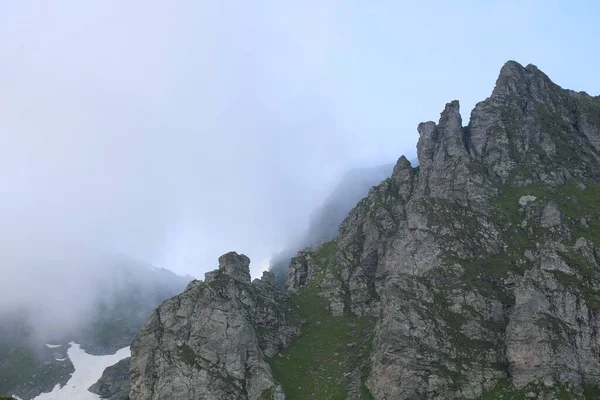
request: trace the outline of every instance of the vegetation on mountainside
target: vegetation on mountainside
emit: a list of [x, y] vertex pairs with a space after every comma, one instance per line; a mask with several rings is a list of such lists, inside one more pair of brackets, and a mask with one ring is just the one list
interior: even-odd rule
[[[566, 184], [553, 187], [549, 186], [533, 185], [521, 187], [502, 187], [502, 195], [496, 200], [496, 204], [508, 217], [512, 225], [516, 228], [521, 223], [519, 212], [519, 198], [526, 195], [532, 195], [539, 199], [545, 199], [554, 201], [571, 221], [571, 227], [576, 234], [589, 239], [596, 244], [600, 244], [600, 198], [600, 183], [592, 182], [583, 183], [574, 181], [570, 181]], [[583, 217], [586, 221], [587, 228], [580, 223]], [[515, 228], [514, 232], [519, 233]]]
[[[542, 228], [538, 220], [532, 220], [523, 226], [524, 212], [519, 203], [520, 197], [528, 195], [537, 197], [531, 206], [540, 208], [549, 201], [556, 203], [564, 215], [564, 222], [571, 232], [569, 236], [572, 245], [578, 237], [583, 237], [600, 245], [600, 183], [571, 182], [557, 186], [532, 185], [521, 187], [506, 186], [501, 188], [501, 194], [494, 202], [493, 220], [501, 221], [504, 231], [500, 233], [508, 248], [496, 255], [478, 259], [459, 259], [448, 254], [447, 259], [460, 265], [460, 275], [447, 279], [456, 272], [448, 270], [425, 276], [420, 281], [424, 286], [436, 288], [436, 299], [432, 305], [436, 309], [430, 311], [442, 316], [443, 323], [439, 334], [452, 339], [457, 351], [457, 359], [467, 363], [477, 362], [481, 355], [492, 350], [494, 341], [473, 341], [460, 332], [465, 319], [480, 318], [476, 315], [467, 316], [450, 311], [445, 296], [453, 290], [454, 286], [467, 284], [484, 295], [495, 297], [508, 306], [514, 303], [512, 292], [504, 287], [503, 280], [513, 274], [521, 274], [527, 267], [523, 255], [526, 250], [534, 250], [537, 242], [554, 234], [553, 229]], [[289, 347], [270, 360], [276, 379], [282, 384], [289, 399], [319, 398], [344, 399], [349, 382], [347, 378], [356, 366], [361, 366], [363, 399], [371, 398], [363, 383], [368, 375], [368, 357], [374, 321], [354, 316], [346, 305], [344, 315], [337, 317], [331, 315], [323, 298], [319, 295], [332, 277], [340, 279], [339, 265], [335, 261], [336, 245], [333, 241], [325, 244], [311, 255], [312, 260], [318, 260], [315, 274], [310, 284], [300, 288], [293, 302], [299, 313], [307, 322], [300, 337]], [[591, 283], [598, 275], [597, 271], [591, 270], [586, 261], [576, 254], [564, 254], [565, 258], [578, 274], [574, 276], [554, 270], [558, 279], [567, 289], [581, 295], [590, 309], [600, 309], [600, 294], [593, 289]], [[552, 388], [527, 387], [519, 390], [512, 389], [509, 382], [504, 380], [484, 395], [482, 399], [524, 399], [529, 392], [544, 393], [550, 391], [558, 398], [569, 398], [571, 388], [563, 385]], [[450, 214], [462, 215], [460, 223], [465, 231], [465, 241], [477, 240], [466, 233], [475, 231], [469, 224], [480, 224], [479, 216], [466, 209], [456, 210], [457, 204], [431, 205], [442, 210], [452, 209]], [[483, 325], [496, 335], [502, 335], [507, 325], [503, 322], [485, 321]], [[459, 385], [463, 377], [460, 370], [447, 372], [449, 379]], [[541, 318], [538, 323], [553, 328], [553, 320]], [[445, 217], [433, 209], [432, 216], [440, 218]], [[499, 364], [495, 368], [505, 371], [508, 366]], [[461, 240], [460, 232], [455, 232], [454, 240]], [[585, 398], [596, 398], [587, 393], [593, 389], [587, 388]], [[464, 312], [471, 312], [465, 307]]]
[[[455, 284], [466, 284], [483, 294], [495, 296], [505, 305], [512, 306], [514, 302], [510, 289], [505, 287], [504, 279], [512, 275], [521, 275], [528, 267], [528, 262], [524, 257], [525, 251], [536, 249], [538, 243], [544, 243], [549, 237], [568, 245], [574, 245], [578, 238], [585, 238], [600, 246], [600, 183], [570, 181], [565, 184], [556, 186], [544, 185], [530, 185], [522, 187], [504, 186], [494, 204], [501, 213], [498, 217], [504, 219], [506, 223], [502, 238], [507, 245], [499, 254], [481, 259], [462, 260], [448, 256], [448, 260], [461, 265], [460, 281], [446, 280], [452, 284], [444, 288], [437, 287], [441, 294], [451, 291]], [[561, 253], [562, 256], [574, 273], [568, 273], [556, 270], [549, 271], [565, 289], [582, 299], [589, 310], [600, 310], [600, 292], [596, 288], [600, 273], [578, 252]], [[517, 391], [506, 378], [482, 396], [482, 400], [493, 399], [519, 400], [537, 396], [551, 395], [557, 399], [583, 398], [590, 399], [600, 399], [600, 389], [584, 386], [584, 393], [574, 393], [582, 388], [560, 384], [549, 387], [533, 383]], [[526, 222], [526, 213], [518, 201], [524, 196], [536, 197], [526, 207], [537, 208], [537, 212], [550, 201], [558, 205], [562, 215], [561, 226], [566, 227], [567, 232], [542, 227], [537, 215]], [[440, 296], [434, 303], [440, 316], [447, 314], [444, 336], [452, 338], [453, 344], [465, 354], [474, 349], [472, 341], [466, 340], [460, 331], [462, 316], [446, 310]], [[549, 344], [556, 351], [560, 345], [561, 332], [569, 329], [559, 320], [549, 315], [543, 315], [534, 323], [556, 334]], [[502, 335], [507, 326], [500, 322], [491, 327], [487, 321], [485, 325]], [[437, 280], [445, 274], [452, 275], [452, 271], [444, 271]], [[498, 365], [499, 368], [507, 369], [508, 365]], [[432, 287], [433, 282], [425, 282], [427, 286]]]
[[[292, 303], [300, 315], [306, 322], [299, 337], [287, 348], [269, 360], [275, 377], [282, 385], [288, 400], [305, 399], [345, 399], [347, 387], [353, 386], [350, 380], [358, 378], [359, 382], [356, 390], [360, 391], [363, 399], [373, 399], [364, 384], [369, 373], [367, 360], [370, 352], [374, 323], [373, 319], [356, 317], [347, 308], [343, 316], [332, 316], [327, 308], [325, 300], [319, 295], [321, 278], [326, 271], [318, 271], [316, 278], [306, 286], [300, 288], [297, 294], [292, 298]], [[335, 243], [329, 242], [314, 253], [315, 259], [321, 260], [320, 267], [325, 268], [331, 267], [335, 252]]]
[[[536, 244], [553, 235], [568, 237], [572, 246], [576, 239], [582, 237], [591, 241], [596, 245], [600, 245], [600, 183], [584, 183], [571, 181], [563, 185], [555, 186], [531, 185], [522, 187], [508, 186], [501, 187], [501, 195], [493, 203], [499, 213], [492, 218], [503, 222], [504, 230], [501, 236], [506, 245], [505, 249], [494, 255], [487, 254], [471, 259], [459, 259], [455, 254], [447, 254], [445, 257], [449, 264], [455, 263], [460, 264], [462, 273], [459, 281], [447, 281], [457, 285], [466, 283], [481, 293], [500, 299], [502, 303], [510, 306], [512, 302], [511, 293], [503, 288], [502, 280], [513, 274], [520, 274], [527, 269], [527, 261], [524, 257], [525, 250], [536, 250]], [[524, 196], [536, 196], [529, 206], [541, 207], [551, 201], [558, 205], [565, 218], [563, 222], [569, 229], [570, 233], [558, 232], [542, 227], [536, 218], [524, 224], [526, 218], [518, 200]], [[568, 286], [577, 283], [587, 287], [585, 283], [599, 276], [598, 272], [588, 267], [589, 263], [578, 254], [561, 254], [581, 276], [573, 276], [553, 270], [561, 282]], [[461, 210], [455, 210], [454, 214], [465, 216], [461, 221], [465, 235], [474, 231], [479, 222], [468, 214], [468, 208]], [[595, 304], [600, 305], [600, 294], [585, 290], [590, 294], [588, 307], [595, 308]], [[442, 276], [453, 275], [452, 271], [436, 271], [431, 278]], [[461, 240], [460, 232], [453, 232], [455, 240]]]
[[[571, 232], [560, 233], [566, 238], [573, 244], [579, 238], [584, 238], [593, 242], [596, 246], [600, 245], [600, 183], [590, 182], [584, 183], [572, 181], [565, 184], [553, 187], [532, 186], [505, 188], [501, 197], [497, 199], [496, 203], [505, 213], [511, 223], [505, 239], [513, 248], [522, 253], [526, 248], [535, 248], [535, 243], [542, 239], [545, 235], [553, 235], [552, 231], [534, 223], [529, 226], [521, 226], [522, 216], [519, 212], [519, 198], [526, 195], [535, 196], [537, 202], [546, 202], [551, 201], [557, 204], [563, 214], [564, 223]], [[584, 259], [579, 252], [575, 253], [560, 253], [571, 268], [575, 271], [576, 275], [568, 274], [562, 271], [551, 271], [562, 285], [568, 290], [582, 294], [588, 308], [593, 309], [600, 309], [600, 292], [594, 289], [594, 281], [600, 277], [599, 272], [593, 268], [589, 261]]]

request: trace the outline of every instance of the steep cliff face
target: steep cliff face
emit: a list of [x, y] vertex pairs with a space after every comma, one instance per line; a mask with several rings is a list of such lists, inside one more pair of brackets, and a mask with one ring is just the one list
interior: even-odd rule
[[[419, 124], [418, 168], [401, 156], [390, 177], [369, 191], [340, 225], [338, 237], [313, 251], [302, 251], [291, 261], [286, 282], [288, 296], [264, 291], [261, 285], [250, 285], [246, 273], [225, 273], [226, 267], [207, 275], [207, 282], [191, 284], [183, 294], [163, 304], [148, 321], [133, 347], [133, 399], [183, 398], [259, 398], [316, 399], [372, 399], [579, 398], [594, 398], [600, 381], [600, 98], [561, 89], [533, 65], [525, 67], [511, 61], [503, 67], [491, 96], [473, 109], [469, 125], [463, 126], [457, 100], [447, 104], [438, 121]], [[262, 300], [280, 296], [268, 319], [275, 334], [261, 336], [264, 319], [256, 316]], [[223, 320], [236, 320], [228, 325], [234, 334], [224, 336]], [[191, 363], [180, 356], [182, 349], [192, 349]], [[292, 316], [304, 321], [299, 337], [292, 342], [299, 323]], [[225, 281], [227, 296], [216, 296]]]
[[148, 319], [131, 347], [132, 355], [131, 375], [132, 383], [130, 398], [138, 399], [284, 399], [283, 390], [273, 377], [271, 369], [265, 358], [274, 356], [280, 348], [287, 346], [299, 331], [299, 321], [294, 319], [284, 294], [276, 290], [274, 276], [266, 271], [262, 280], [254, 284], [250, 282], [249, 260], [246, 256], [231, 252], [219, 257], [219, 269], [206, 274], [205, 281], [192, 281], [183, 293], [163, 303]]

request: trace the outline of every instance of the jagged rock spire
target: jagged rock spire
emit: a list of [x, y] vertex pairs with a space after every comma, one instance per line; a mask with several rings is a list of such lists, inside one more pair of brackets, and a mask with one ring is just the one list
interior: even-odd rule
[[250, 272], [249, 268], [250, 260], [247, 256], [243, 254], [239, 254], [235, 252], [229, 252], [219, 257], [219, 269], [223, 271], [228, 275], [232, 277], [241, 281], [250, 282], [251, 280]]
[[462, 125], [459, 102], [455, 100], [446, 104], [444, 109], [441, 113], [438, 124], [431, 121], [419, 124], [418, 131], [420, 136], [417, 147], [420, 169], [419, 185], [424, 195], [436, 197], [444, 196], [450, 191], [456, 193], [457, 197], [465, 199], [480, 197], [480, 191], [478, 187], [480, 180], [472, 181], [467, 170], [471, 157], [468, 144], [467, 131]]
[[401, 156], [394, 167], [391, 177], [392, 181], [395, 183], [399, 194], [402, 198], [406, 200], [409, 196], [412, 190], [412, 183], [415, 175], [415, 171], [410, 162], [405, 156]]
[[446, 104], [446, 105], [440, 116], [438, 125], [431, 121], [419, 124], [418, 129], [420, 137], [417, 145], [419, 161], [421, 165], [426, 164], [441, 156], [460, 156], [466, 154], [463, 129], [459, 103], [456, 99]]
[[250, 260], [246, 255], [237, 253], [232, 251], [224, 254], [218, 259], [219, 263], [219, 269], [205, 273], [205, 281], [207, 282], [211, 281], [217, 277], [219, 273], [224, 273], [234, 279], [244, 282], [251, 282], [251, 277], [249, 268]]

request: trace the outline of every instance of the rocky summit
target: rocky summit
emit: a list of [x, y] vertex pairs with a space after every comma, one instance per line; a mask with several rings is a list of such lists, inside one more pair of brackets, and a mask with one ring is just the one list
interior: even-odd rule
[[600, 398], [600, 98], [560, 88], [535, 66], [508, 62], [503, 66], [491, 96], [475, 106], [468, 125], [463, 125], [457, 100], [446, 104], [438, 122], [419, 123], [418, 167], [401, 156], [389, 177], [369, 191], [342, 222], [336, 238], [310, 250], [301, 251], [290, 263], [285, 288], [278, 288], [272, 275], [266, 272], [262, 279], [251, 283], [247, 257], [230, 252], [219, 259], [219, 270], [207, 273], [205, 281], [192, 281], [183, 293], [163, 303], [147, 320], [132, 346], [130, 399], [134, 400], [245, 399], [258, 400], [281, 399], [587, 399]]

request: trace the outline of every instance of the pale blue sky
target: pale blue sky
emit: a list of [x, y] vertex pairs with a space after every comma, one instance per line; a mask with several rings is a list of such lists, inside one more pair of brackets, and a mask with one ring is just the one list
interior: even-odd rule
[[390, 163], [403, 154], [414, 157], [418, 122], [437, 119], [446, 102], [458, 98], [466, 124], [471, 107], [490, 94], [501, 66], [509, 59], [537, 65], [561, 86], [600, 95], [598, 40], [600, 36], [600, 3], [593, 1], [303, 1], [1, 1], [0, 5], [0, 172], [0, 207], [2, 251], [18, 253], [17, 261], [3, 264], [3, 268], [22, 268], [27, 251], [46, 248], [51, 241], [93, 244], [198, 277], [216, 266], [217, 256], [232, 249], [250, 255], [255, 276], [270, 256], [306, 226], [308, 213], [319, 204], [339, 175], [351, 167]]

